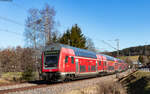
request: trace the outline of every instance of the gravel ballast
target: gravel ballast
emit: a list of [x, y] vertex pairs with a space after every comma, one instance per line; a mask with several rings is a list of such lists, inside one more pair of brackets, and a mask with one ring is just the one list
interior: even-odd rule
[[0, 90], [4, 90], [11, 89], [20, 88], [32, 86], [36, 86], [37, 84], [26, 83], [22, 83], [22, 84], [11, 85], [5, 86], [0, 86]]
[[[90, 79], [80, 80], [67, 83], [63, 83], [54, 85], [49, 85], [48, 87], [44, 87], [32, 89], [23, 91], [14, 92], [10, 92], [7, 94], [59, 94], [70, 91], [75, 89], [79, 89], [91, 86], [96, 84], [100, 81], [109, 80], [115, 81], [116, 79], [116, 75], [111, 75], [107, 76], [101, 77]], [[128, 72], [123, 72], [125, 73], [121, 73], [119, 74], [124, 76], [128, 74]]]

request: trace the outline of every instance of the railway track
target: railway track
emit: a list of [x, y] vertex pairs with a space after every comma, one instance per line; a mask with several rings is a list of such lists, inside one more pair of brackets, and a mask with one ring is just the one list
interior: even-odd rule
[[19, 83], [15, 84], [1, 85], [0, 88], [0, 94], [3, 94], [11, 92], [17, 92], [27, 90], [34, 89], [38, 88], [51, 86], [59, 84], [63, 84], [59, 82], [60, 83], [57, 82], [53, 83], [55, 82], [51, 83], [50, 83], [46, 81], [38, 80], [40, 81], [34, 81], [26, 83]]
[[[66, 90], [70, 90], [74, 89], [81, 88], [94, 84], [98, 83], [100, 79], [101, 80], [103, 80], [101, 81], [108, 79], [106, 80], [111, 79], [113, 80], [116, 79], [116, 75], [114, 74], [112, 75], [111, 75], [100, 77], [87, 79], [83, 79], [74, 81], [68, 82], [63, 83], [59, 82], [50, 83], [45, 81], [35, 81], [27, 83], [17, 84], [2, 86], [0, 86], [0, 94], [7, 94], [5, 93], [12, 94], [60, 94], [60, 92], [65, 92]], [[119, 74], [121, 75], [119, 76], [124, 76], [128, 74], [128, 72], [124, 72]], [[48, 92], [50, 93], [47, 93]]]

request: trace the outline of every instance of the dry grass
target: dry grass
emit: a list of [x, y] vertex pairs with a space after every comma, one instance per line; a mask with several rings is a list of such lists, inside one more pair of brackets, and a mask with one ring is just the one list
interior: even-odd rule
[[0, 77], [0, 85], [3, 84], [9, 84], [11, 82], [4, 79], [1, 79]]
[[127, 59], [125, 58], [130, 58], [133, 62], [138, 60], [139, 56], [123, 56], [119, 57], [120, 59], [125, 60]]
[[129, 94], [150, 94], [150, 73], [148, 72], [144, 72], [138, 71], [126, 77], [120, 81], [123, 85], [127, 87], [128, 93]]
[[63, 94], [127, 94], [125, 88], [122, 88], [124, 87], [120, 84], [116, 82], [110, 81], [103, 81], [105, 82], [100, 82], [93, 86], [90, 86], [82, 89], [74, 90], [71, 91], [69, 92]]
[[[3, 73], [0, 79], [6, 80], [2, 83], [4, 83], [5, 81], [12, 82], [20, 82], [27, 81], [29, 80], [24, 80], [22, 74], [24, 73], [22, 72], [5, 72], [7, 73]], [[38, 72], [33, 72], [33, 76], [32, 79], [34, 80], [38, 80], [39, 76], [38, 77]], [[2, 81], [1, 80], [1, 82], [2, 82]]]
[[1, 79], [3, 79], [9, 81], [20, 81], [21, 77], [22, 77], [22, 73], [20, 72], [6, 72], [8, 73], [3, 73], [1, 77]]
[[126, 94], [126, 91], [124, 87], [118, 82], [106, 81], [108, 82], [105, 82], [99, 83], [99, 88], [100, 86], [99, 90], [99, 94]]
[[6, 72], [8, 73], [3, 73], [1, 76], [0, 81], [0, 85], [5, 84], [7, 84], [20, 81], [21, 77], [21, 72]]

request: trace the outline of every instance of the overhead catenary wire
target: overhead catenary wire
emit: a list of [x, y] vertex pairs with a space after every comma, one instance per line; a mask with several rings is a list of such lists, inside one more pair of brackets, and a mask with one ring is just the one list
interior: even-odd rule
[[0, 19], [1, 19], [5, 21], [10, 22], [14, 24], [21, 25], [19, 26], [24, 26], [24, 24], [18, 22], [8, 18], [1, 16], [0, 15]]
[[103, 43], [116, 50], [119, 50], [115, 47], [114, 47], [110, 44], [103, 40], [101, 40]]
[[119, 39], [115, 39], [115, 40], [117, 43], [117, 47], [113, 47], [112, 45], [107, 42], [103, 40], [102, 41], [103, 43], [116, 50], [117, 50], [117, 56], [119, 56]]
[[[1, 18], [2, 20], [10, 22], [21, 26], [23, 26], [25, 25], [21, 23], [11, 19], [3, 16], [0, 16], [0, 20]], [[12, 4], [20, 9], [25, 10], [23, 11], [27, 11], [28, 10], [24, 7], [20, 5], [13, 2], [10, 3]]]
[[0, 29], [0, 31], [1, 31], [14, 34], [16, 35], [20, 35], [18, 36], [23, 35], [21, 33], [10, 31], [6, 29]]
[[12, 4], [20, 9], [25, 10], [23, 11], [27, 11], [28, 10], [24, 7], [20, 5], [13, 2], [10, 4]]
[[[16, 24], [20, 26], [24, 27], [24, 24], [21, 23], [6, 17], [0, 16], [0, 19], [11, 23]], [[22, 36], [22, 34], [17, 32], [10, 31], [7, 29], [0, 29], [0, 31], [1, 31], [14, 34], [17, 35], [21, 36], [20, 35]]]

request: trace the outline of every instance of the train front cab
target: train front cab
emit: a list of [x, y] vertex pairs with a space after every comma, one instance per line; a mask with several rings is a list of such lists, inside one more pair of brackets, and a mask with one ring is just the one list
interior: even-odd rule
[[48, 81], [54, 80], [59, 78], [57, 77], [61, 77], [58, 75], [60, 75], [58, 71], [59, 71], [59, 67], [58, 64], [59, 66], [59, 61], [60, 51], [58, 50], [47, 50], [49, 51], [44, 51], [42, 54], [42, 79], [45, 80], [50, 80]]
[[[56, 50], [51, 50], [43, 52], [42, 57], [42, 63], [43, 65], [42, 70], [45, 80], [49, 80], [50, 82], [50, 80], [63, 81], [65, 80], [72, 79], [72, 80], [78, 76], [80, 76], [81, 72], [81, 71], [84, 72], [82, 71], [84, 70], [80, 70], [81, 65], [84, 65], [85, 64], [84, 60], [76, 56], [75, 55], [74, 50], [69, 48], [63, 47], [59, 47], [59, 49], [57, 55], [55, 54], [57, 56], [57, 60], [55, 62], [56, 66], [55, 67], [51, 66], [47, 66], [45, 65], [49, 62], [50, 63], [55, 63], [52, 60], [54, 59], [50, 57], [53, 56], [55, 52], [54, 51]], [[52, 52], [53, 54], [53, 55], [51, 54]]]
[[42, 77], [44, 80], [53, 81], [62, 81], [66, 78], [66, 74], [64, 73], [67, 71], [73, 72], [75, 70], [73, 66], [75, 65], [73, 64], [69, 64], [71, 63], [69, 62], [74, 60], [74, 54], [73, 50], [64, 48], [59, 45], [52, 45], [48, 47], [48, 50], [47, 48], [44, 52], [43, 50], [42, 57]]

